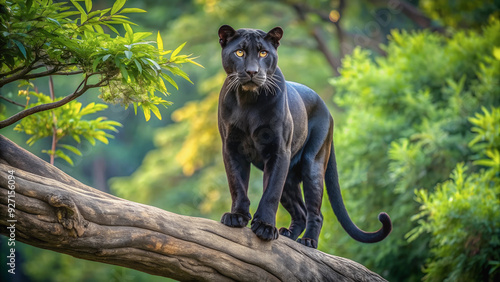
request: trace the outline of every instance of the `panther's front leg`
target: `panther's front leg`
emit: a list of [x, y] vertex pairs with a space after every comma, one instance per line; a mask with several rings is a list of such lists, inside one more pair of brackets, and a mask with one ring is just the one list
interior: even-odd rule
[[264, 240], [273, 240], [278, 238], [278, 231], [276, 227], [276, 214], [287, 175], [289, 164], [290, 166], [290, 151], [283, 149], [279, 149], [270, 154], [269, 158], [265, 161], [264, 170], [264, 192], [257, 210], [251, 223], [251, 228], [258, 237]]
[[223, 142], [224, 144], [223, 157], [230, 191], [232, 200], [231, 212], [226, 213], [222, 216], [221, 221], [224, 224], [231, 227], [246, 227], [251, 217], [249, 210], [250, 202], [247, 195], [250, 171], [250, 164], [243, 154], [242, 156], [238, 151], [239, 142]]

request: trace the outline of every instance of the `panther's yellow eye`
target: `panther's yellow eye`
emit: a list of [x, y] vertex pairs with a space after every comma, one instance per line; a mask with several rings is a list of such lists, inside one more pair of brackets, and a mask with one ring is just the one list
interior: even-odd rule
[[259, 52], [259, 56], [262, 58], [266, 57], [268, 54], [268, 52], [264, 50], [263, 50]]
[[243, 57], [244, 55], [244, 51], [242, 50], [238, 50], [234, 53], [239, 57]]

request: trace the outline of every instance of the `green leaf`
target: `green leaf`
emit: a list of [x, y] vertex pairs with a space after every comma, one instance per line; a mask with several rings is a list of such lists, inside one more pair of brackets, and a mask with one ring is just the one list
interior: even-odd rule
[[145, 10], [138, 8], [125, 8], [119, 13], [142, 13], [146, 12]]
[[161, 114], [157, 106], [155, 105], [151, 105], [150, 108], [151, 110], [160, 121], [162, 119]]
[[127, 34], [133, 34], [133, 31], [129, 24], [124, 23], [123, 25], [125, 30]]
[[160, 31], [158, 31], [157, 38], [157, 42], [158, 50], [161, 51], [163, 50], [163, 40], [160, 34]]
[[147, 105], [143, 104], [142, 107], [144, 114], [146, 122], [147, 121], [149, 121], [150, 117], [151, 117], [149, 105]]
[[174, 60], [177, 55], [182, 49], [186, 44], [188, 42], [185, 42], [182, 44], [174, 50], [170, 58], [170, 60]]
[[71, 16], [80, 14], [80, 12], [76, 11], [67, 11], [69, 12], [65, 12], [55, 15], [54, 18], [63, 19]]
[[122, 75], [126, 82], [128, 79], [129, 75], [127, 70], [124, 64], [120, 64], [120, 68], [119, 66]]
[[81, 14], [85, 14], [86, 15], [85, 11], [79, 3], [75, 0], [70, 0], [77, 9]]
[[108, 54], [102, 57], [103, 62], [107, 60], [111, 55], [112, 54]]
[[108, 9], [100, 10], [99, 9], [100, 15], [101, 16], [102, 16], [107, 13], [112, 9], [110, 8], [106, 8]]
[[193, 83], [189, 78], [186, 73], [181, 70], [177, 67], [167, 66], [167, 68], [174, 74], [183, 77], [183, 78], [191, 83]]
[[156, 68], [156, 70], [161, 70], [161, 68], [158, 63], [151, 59], [147, 58], [145, 59], [147, 60], [153, 64]]
[[104, 34], [104, 30], [103, 29], [100, 25], [97, 24], [92, 26], [95, 28], [96, 32], [100, 34]]
[[159, 80], [160, 88], [161, 91], [166, 93], [167, 92], [168, 92], [165, 84], [162, 78], [160, 77], [157, 79]]
[[[196, 62], [192, 59], [191, 59], [186, 60], [190, 63], [200, 67], [204, 68], [204, 66]], [[196, 59], [195, 57], [194, 59]]]
[[133, 53], [134, 52], [130, 51], [126, 50], [128, 51], [124, 51], [125, 55], [128, 59], [132, 59], [131, 58], [133, 54]]
[[94, 138], [100, 141], [105, 144], [109, 144], [109, 142], [107, 138], [102, 135], [97, 135], [93, 137], [96, 137]]
[[73, 166], [74, 165], [73, 162], [70, 157], [65, 154], [60, 150], [57, 150], [55, 153], [55, 155], [63, 159], [71, 165]]
[[48, 20], [56, 24], [60, 27], [62, 27], [60, 23], [55, 19], [48, 17], [47, 16], [47, 20]]
[[17, 46], [23, 55], [25, 59], [26, 57], [27, 59], [27, 53], [25, 48], [23, 44], [20, 42], [14, 39], [11, 39]]
[[116, 28], [111, 25], [107, 23], [102, 23], [105, 25], [111, 30], [118, 35], [119, 35], [119, 33]]
[[137, 59], [135, 59], [133, 60], [137, 67], [139, 71], [139, 73], [142, 73], [142, 66]]
[[124, 5], [126, 1], [127, 0], [117, 0], [112, 7], [111, 11], [111, 15], [113, 15], [117, 13]]
[[80, 143], [81, 141], [80, 136], [77, 134], [72, 134], [73, 139], [77, 142]]
[[500, 60], [500, 47], [494, 47], [493, 50], [493, 55], [496, 60]]
[[90, 12], [92, 8], [92, 0], [85, 0], [85, 4], [87, 12]]
[[95, 146], [96, 143], [94, 138], [91, 136], [87, 135], [83, 135], [91, 144], [91, 145]]
[[102, 57], [98, 56], [100, 57], [98, 57], [95, 59], [94, 60], [92, 68], [94, 72], [97, 70], [97, 67], [100, 62], [100, 61]]
[[179, 89], [177, 84], [171, 77], [166, 74], [162, 73], [162, 77], [166, 79], [164, 80], [166, 80], [173, 86], [178, 90]]
[[63, 144], [59, 144], [57, 145], [68, 150], [79, 156], [82, 156], [82, 154], [76, 147], [69, 145]]

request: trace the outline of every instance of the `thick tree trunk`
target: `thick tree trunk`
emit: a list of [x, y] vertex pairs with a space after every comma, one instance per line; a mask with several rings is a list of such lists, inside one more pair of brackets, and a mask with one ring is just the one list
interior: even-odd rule
[[1, 234], [12, 237], [10, 226], [15, 226], [15, 240], [39, 247], [70, 255], [79, 258], [127, 267], [153, 274], [181, 280], [232, 281], [386, 281], [356, 262], [323, 253], [317, 250], [309, 248], [283, 237], [271, 242], [264, 242], [257, 238], [249, 228], [229, 228], [215, 221], [178, 215], [153, 207], [121, 199], [84, 185], [0, 135], [0, 216]]

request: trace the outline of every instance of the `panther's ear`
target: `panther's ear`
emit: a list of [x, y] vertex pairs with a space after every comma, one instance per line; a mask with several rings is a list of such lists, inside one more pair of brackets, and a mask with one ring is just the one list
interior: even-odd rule
[[236, 32], [231, 26], [227, 25], [224, 25], [220, 27], [218, 32], [219, 38], [219, 43], [220, 43], [222, 48], [224, 48], [231, 37], [233, 37], [236, 33]]
[[279, 48], [278, 47], [280, 44], [279, 40], [280, 41], [283, 35], [283, 29], [280, 27], [276, 27], [269, 31], [265, 37], [265, 39], [271, 42], [275, 48]]

